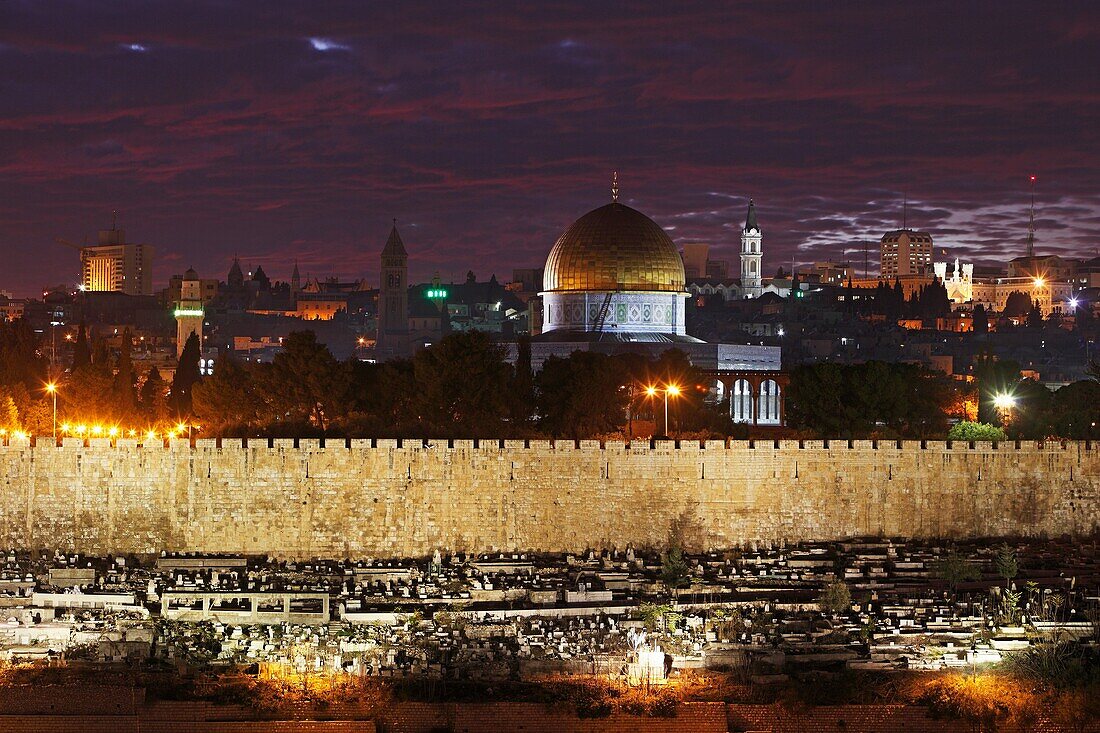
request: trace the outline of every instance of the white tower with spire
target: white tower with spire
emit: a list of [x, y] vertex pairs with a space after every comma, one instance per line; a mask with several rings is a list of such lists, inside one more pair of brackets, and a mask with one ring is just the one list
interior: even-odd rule
[[746, 221], [741, 237], [740, 272], [742, 294], [747, 298], [753, 298], [760, 297], [762, 290], [761, 270], [762, 266], [762, 233], [758, 224], [753, 200], [750, 199]]

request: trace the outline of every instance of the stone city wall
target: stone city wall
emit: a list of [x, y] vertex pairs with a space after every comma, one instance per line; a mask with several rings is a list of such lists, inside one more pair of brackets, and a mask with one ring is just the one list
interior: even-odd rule
[[829, 540], [856, 536], [939, 537], [1088, 534], [1100, 527], [1100, 444], [1069, 443], [978, 445], [909, 442], [781, 441], [632, 444], [560, 441], [447, 441], [339, 440], [322, 445], [318, 440], [187, 441], [152, 446], [66, 439], [64, 446], [15, 444], [0, 448], [0, 547], [56, 548], [94, 553], [158, 553], [162, 550], [334, 557], [424, 556], [438, 548], [444, 551], [575, 551], [590, 547], [662, 547], [674, 523], [689, 548], [725, 548], [757, 541]]

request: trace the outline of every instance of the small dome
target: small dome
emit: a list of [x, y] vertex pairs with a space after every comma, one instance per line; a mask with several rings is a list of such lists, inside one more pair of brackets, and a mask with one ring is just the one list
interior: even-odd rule
[[193, 267], [189, 267], [182, 278], [187, 281], [191, 281], [198, 280], [199, 276]]
[[682, 260], [672, 240], [655, 222], [640, 212], [622, 204], [615, 202], [589, 212], [573, 223], [555, 243], [546, 261], [543, 284], [544, 291], [614, 291], [619, 290], [681, 292], [685, 290], [685, 274]]

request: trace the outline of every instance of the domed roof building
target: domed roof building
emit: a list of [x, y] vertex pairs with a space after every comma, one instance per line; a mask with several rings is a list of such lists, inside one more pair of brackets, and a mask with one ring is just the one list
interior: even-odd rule
[[686, 335], [684, 316], [687, 293], [683, 262], [675, 244], [659, 225], [642, 213], [617, 201], [613, 192], [613, 202], [589, 212], [571, 224], [558, 239], [549, 253], [544, 270], [542, 340], [646, 342], [653, 341], [702, 343]]
[[613, 202], [588, 213], [573, 223], [559, 238], [549, 254], [544, 272], [544, 291], [611, 290], [663, 291], [683, 293], [685, 284], [684, 266], [674, 243], [655, 222], [640, 212], [618, 202]]
[[[611, 354], [636, 353], [652, 358], [671, 348], [682, 350], [694, 366], [713, 376], [715, 399], [729, 399], [730, 417], [736, 421], [768, 425], [783, 423], [781, 353], [777, 346], [708, 343], [688, 335], [685, 328], [685, 311], [689, 296], [683, 260], [674, 242], [658, 224], [642, 213], [618, 201], [617, 177], [612, 183], [612, 202], [588, 212], [570, 225], [553, 245], [545, 263], [541, 293], [542, 329], [531, 341], [531, 365], [537, 371], [549, 357], [565, 358], [577, 350]], [[750, 205], [750, 246], [742, 254], [759, 265], [759, 228]], [[510, 349], [510, 359], [516, 362], [519, 350], [514, 343]]]

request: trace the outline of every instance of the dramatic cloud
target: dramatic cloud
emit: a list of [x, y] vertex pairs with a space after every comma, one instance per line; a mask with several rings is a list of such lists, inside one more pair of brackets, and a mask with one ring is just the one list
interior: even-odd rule
[[764, 232], [766, 269], [825, 258], [850, 260], [861, 269], [866, 246], [873, 266], [881, 232], [900, 224], [906, 198], [910, 225], [928, 229], [950, 254], [997, 263], [1022, 251], [1030, 199], [1027, 177], [1034, 172], [1040, 250], [1090, 256], [1100, 244], [1100, 89], [1100, 26], [1092, 2], [1070, 2], [1048, 7], [1021, 0], [987, 3], [710, 3], [494, 3], [279, 3], [25, 2], [0, 4], [0, 210], [5, 220], [0, 287], [25, 295], [78, 277], [72, 251], [52, 244], [58, 235], [76, 241], [109, 224], [115, 209], [131, 239], [158, 246], [157, 282], [193, 264], [201, 274], [224, 276], [233, 253], [283, 279], [296, 259], [309, 274], [377, 277], [378, 255], [392, 217], [397, 217], [410, 250], [414, 278], [509, 275], [514, 266], [539, 266], [557, 234], [575, 218], [608, 199], [611, 170], [619, 170], [623, 200], [654, 217], [679, 241], [707, 241], [732, 260], [748, 196], [755, 198]]

